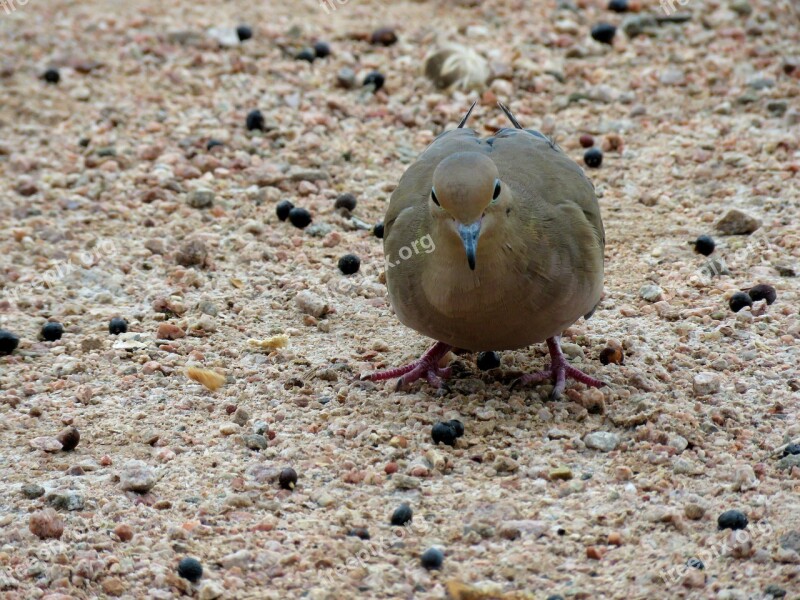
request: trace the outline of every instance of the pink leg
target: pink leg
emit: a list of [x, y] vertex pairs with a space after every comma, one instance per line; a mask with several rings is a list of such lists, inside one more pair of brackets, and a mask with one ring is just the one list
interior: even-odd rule
[[559, 398], [565, 389], [566, 381], [568, 377], [592, 387], [605, 387], [605, 383], [586, 374], [570, 365], [564, 355], [560, 347], [560, 335], [546, 340], [551, 359], [551, 363], [546, 370], [531, 374], [522, 376], [517, 382], [522, 385], [541, 382], [553, 378], [555, 385], [552, 394], [553, 399]]
[[360, 380], [379, 381], [398, 378], [397, 390], [405, 389], [410, 384], [423, 377], [435, 388], [441, 387], [443, 378], [448, 378], [451, 373], [451, 368], [440, 368], [437, 363], [451, 350], [451, 346], [438, 341], [421, 357], [416, 361], [401, 367], [368, 373], [361, 375]]

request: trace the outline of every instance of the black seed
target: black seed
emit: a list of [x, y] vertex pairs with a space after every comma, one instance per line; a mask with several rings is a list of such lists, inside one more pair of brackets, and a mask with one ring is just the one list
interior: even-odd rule
[[49, 68], [43, 73], [42, 77], [47, 83], [54, 84], [58, 84], [60, 80], [60, 74], [58, 70], [54, 68]]
[[360, 527], [358, 528], [354, 528], [348, 531], [346, 535], [353, 537], [357, 537], [363, 540], [369, 540], [371, 537], [369, 531], [365, 528]]
[[455, 432], [456, 437], [463, 437], [465, 430], [463, 423], [459, 420], [453, 419], [447, 422], [447, 423], [452, 426]]
[[748, 291], [748, 295], [753, 301], [766, 300], [767, 304], [770, 305], [774, 303], [777, 297], [777, 294], [775, 288], [767, 284], [760, 284], [755, 286]]
[[80, 440], [80, 434], [77, 428], [70, 426], [60, 432], [57, 437], [58, 441], [62, 444], [62, 451], [71, 451], [76, 448]]
[[629, 9], [629, 5], [628, 0], [610, 0], [608, 5], [608, 9], [614, 12], [621, 13], [627, 12]]
[[57, 322], [48, 322], [42, 327], [41, 332], [41, 336], [44, 340], [49, 341], [55, 341], [59, 340], [62, 336], [64, 332], [63, 325]]
[[563, 536], [566, 534], [566, 530], [563, 528], [559, 527], [556, 532], [558, 536]]
[[344, 193], [337, 197], [335, 204], [335, 208], [338, 209], [342, 208], [352, 212], [356, 208], [357, 202], [356, 198], [353, 194], [349, 193]]
[[705, 256], [709, 256], [714, 252], [715, 248], [715, 242], [711, 236], [705, 235], [700, 235], [694, 243], [694, 247], [695, 251]]
[[308, 48], [304, 48], [295, 55], [295, 60], [299, 60], [306, 61], [312, 64], [316, 58], [316, 55], [313, 49]]
[[289, 211], [289, 221], [297, 228], [303, 229], [309, 225], [312, 221], [311, 215], [305, 208], [295, 207]]
[[382, 223], [378, 223], [374, 226], [373, 230], [373, 234], [378, 238], [383, 240], [384, 234], [384, 224]]
[[500, 359], [498, 353], [491, 351], [487, 352], [480, 352], [477, 357], [477, 365], [480, 370], [486, 371], [500, 367]]
[[402, 503], [393, 513], [390, 522], [392, 526], [403, 526], [411, 522], [413, 517], [413, 512], [411, 508], [407, 503]]
[[352, 254], [348, 254], [341, 257], [338, 262], [338, 269], [345, 275], [351, 275], [358, 272], [361, 260], [356, 256]]
[[294, 490], [298, 479], [298, 475], [294, 469], [290, 467], [287, 467], [282, 470], [279, 475], [279, 484], [281, 488], [288, 490]]
[[86, 137], [81, 137], [78, 143], [81, 147], [85, 148], [88, 147], [91, 142], [91, 139]]
[[331, 49], [329, 44], [323, 41], [319, 41], [314, 44], [313, 49], [315, 54], [317, 58], [324, 58], [328, 57], [331, 53]]
[[370, 85], [374, 85], [374, 93], [381, 89], [384, 85], [385, 81], [385, 77], [380, 73], [376, 71], [371, 71], [365, 78], [363, 82], [364, 86]]
[[601, 166], [603, 159], [603, 154], [601, 150], [597, 148], [589, 148], [584, 154], [583, 160], [588, 167], [593, 168], [598, 168]]
[[197, 559], [189, 557], [185, 557], [178, 563], [178, 574], [183, 578], [188, 580], [193, 583], [197, 582], [203, 576], [203, 568], [201, 564]]
[[223, 142], [213, 139], [211, 139], [207, 142], [206, 147], [207, 151], [211, 150], [215, 147], [219, 147], [224, 146]]
[[291, 211], [294, 207], [293, 203], [288, 200], [283, 200], [276, 205], [276, 214], [280, 221], [286, 221], [287, 217], [288, 219]]
[[454, 446], [458, 437], [456, 429], [451, 423], [439, 422], [432, 427], [431, 434], [432, 439], [435, 444], [443, 443], [450, 446]]
[[246, 118], [246, 126], [248, 131], [259, 130], [263, 131], [265, 128], [265, 122], [264, 117], [260, 110], [255, 109], [249, 112]]
[[750, 296], [743, 292], [735, 292], [731, 297], [729, 301], [729, 305], [730, 309], [734, 312], [738, 312], [744, 308], [752, 306], [753, 302]]
[[611, 45], [615, 36], [616, 30], [616, 26], [606, 23], [600, 23], [591, 28], [591, 37], [601, 43]]
[[563, 596], [556, 594], [548, 596], [546, 600], [564, 600]]
[[704, 570], [705, 566], [701, 559], [695, 558], [689, 558], [686, 562], [687, 567], [696, 569], [700, 570]]
[[722, 513], [718, 518], [718, 528], [722, 530], [726, 529], [737, 530], [746, 528], [748, 524], [748, 520], [745, 514], [738, 510], [729, 510]]
[[432, 570], [441, 568], [444, 558], [444, 554], [438, 548], [431, 547], [424, 552], [421, 557], [421, 564], [425, 569]]
[[19, 337], [12, 333], [6, 330], [0, 330], [0, 356], [5, 355], [9, 355], [18, 347], [19, 341]]
[[245, 25], [239, 25], [236, 29], [237, 35], [240, 41], [245, 41], [251, 39], [253, 35], [253, 31], [249, 26]]
[[109, 333], [112, 335], [118, 335], [127, 332], [128, 325], [126, 320], [119, 317], [115, 317], [110, 320], [109, 325]]
[[783, 451], [783, 456], [796, 455], [800, 454], [800, 444], [794, 443], [788, 445]]

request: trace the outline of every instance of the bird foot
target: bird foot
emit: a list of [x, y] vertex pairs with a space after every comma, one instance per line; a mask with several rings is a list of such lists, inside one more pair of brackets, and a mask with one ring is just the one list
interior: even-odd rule
[[589, 386], [598, 388], [606, 386], [606, 383], [588, 375], [569, 364], [560, 347], [560, 336], [547, 339], [547, 343], [551, 358], [551, 362], [548, 368], [539, 372], [522, 376], [513, 383], [511, 387], [540, 383], [549, 379], [553, 379], [555, 383], [551, 396], [554, 400], [560, 398], [565, 389], [567, 377]]
[[439, 362], [451, 349], [450, 345], [438, 342], [423, 355], [417, 360], [407, 365], [401, 367], [368, 373], [361, 375], [360, 380], [366, 380], [376, 382], [390, 379], [399, 378], [396, 389], [398, 391], [406, 390], [412, 383], [424, 377], [431, 386], [438, 389], [442, 386], [442, 380], [451, 377], [451, 367], [439, 368]]

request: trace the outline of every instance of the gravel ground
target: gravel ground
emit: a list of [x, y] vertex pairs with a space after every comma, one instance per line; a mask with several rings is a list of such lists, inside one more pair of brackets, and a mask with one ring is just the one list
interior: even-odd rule
[[[761, 598], [800, 598], [800, 456], [784, 456], [783, 445], [800, 437], [800, 286], [796, 274], [800, 252], [800, 20], [791, 0], [682, 1], [683, 23], [657, 23], [646, 15], [665, 16], [658, 3], [642, 0], [641, 13], [617, 14], [594, 1], [335, 2], [327, 12], [316, 2], [72, 2], [7, 0], [0, 7], [0, 276], [0, 327], [21, 337], [18, 350], [0, 359], [0, 591], [4, 598], [420, 598]], [[606, 153], [601, 169], [586, 169], [598, 189], [608, 238], [605, 297], [594, 317], [565, 332], [565, 350], [576, 364], [611, 384], [600, 391], [571, 386], [562, 402], [548, 401], [549, 386], [510, 390], [513, 373], [536, 370], [545, 362], [544, 346], [501, 354], [502, 369], [481, 373], [470, 355], [454, 357], [457, 375], [439, 394], [424, 384], [400, 394], [390, 385], [353, 383], [357, 373], [411, 360], [431, 343], [394, 319], [382, 281], [382, 244], [368, 228], [380, 221], [393, 188], [410, 161], [479, 96], [473, 124], [487, 134], [506, 123], [495, 102], [506, 101], [522, 123], [549, 134], [582, 165], [581, 134], [591, 134]], [[467, 44], [487, 58], [496, 77], [482, 94], [437, 91], [421, 73], [422, 60], [439, 40]], [[732, 313], [728, 297], [759, 283], [774, 285], [778, 300]], [[454, 448], [431, 444], [431, 425], [456, 417], [467, 429]], [[310, 211], [314, 223], [303, 231], [277, 219], [276, 204], [285, 198]], [[590, 39], [595, 23], [627, 21], [615, 37], [613, 48]], [[205, 573], [195, 585], [177, 574], [177, 563], [186, 555], [201, 560]], [[718, 517], [726, 510], [742, 510], [750, 524], [739, 532], [718, 529]], [[332, 55], [308, 64], [293, 55], [320, 40], [330, 43]], [[717, 240], [712, 266], [689, 243], [703, 233]], [[441, 570], [425, 570], [419, 556], [432, 545], [445, 552]], [[370, 32], [380, 27], [395, 28], [398, 42], [388, 46], [369, 44]], [[336, 263], [347, 252], [361, 257], [361, 272], [343, 277]], [[393, 528], [389, 517], [405, 501], [414, 510], [411, 525]], [[219, 47], [240, 22], [253, 26], [252, 39]], [[47, 319], [64, 324], [58, 342], [38, 339]], [[375, 93], [360, 82], [373, 69], [385, 75], [385, 87]], [[265, 131], [247, 131], [244, 120], [251, 109], [262, 110]], [[598, 357], [605, 348], [622, 348], [625, 363], [603, 365]], [[353, 193], [359, 202], [351, 214], [333, 206], [340, 193]], [[281, 489], [278, 473], [289, 466], [299, 474], [295, 489]], [[128, 334], [109, 335], [110, 318], [127, 319]], [[336, 84], [342, 68], [352, 69], [353, 90]], [[186, 376], [189, 366], [223, 375], [215, 392], [213, 374]], [[41, 79], [48, 66], [60, 69], [57, 85]]]

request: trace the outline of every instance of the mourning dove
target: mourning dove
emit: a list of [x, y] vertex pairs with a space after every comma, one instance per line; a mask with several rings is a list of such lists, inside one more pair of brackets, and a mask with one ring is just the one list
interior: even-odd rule
[[399, 378], [398, 388], [424, 377], [436, 388], [451, 371], [438, 365], [451, 349], [478, 351], [513, 350], [546, 340], [552, 362], [546, 370], [521, 377], [522, 384], [554, 379], [554, 397], [561, 395], [568, 377], [597, 388], [605, 384], [569, 365], [560, 348], [560, 334], [582, 316], [590, 317], [602, 296], [605, 234], [594, 188], [579, 166], [540, 132], [523, 129], [505, 106], [499, 104], [514, 126], [485, 139], [465, 126], [474, 104], [457, 128], [440, 134], [404, 174], [392, 196], [385, 218], [384, 243], [389, 299], [401, 323], [437, 341], [420, 359], [406, 366], [362, 375], [362, 379], [377, 381]]

